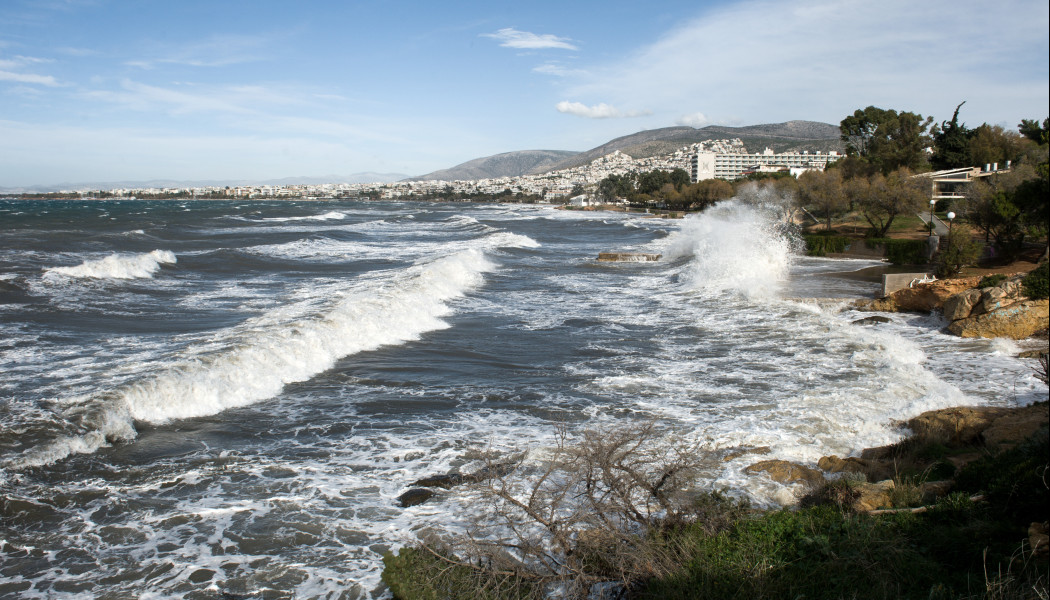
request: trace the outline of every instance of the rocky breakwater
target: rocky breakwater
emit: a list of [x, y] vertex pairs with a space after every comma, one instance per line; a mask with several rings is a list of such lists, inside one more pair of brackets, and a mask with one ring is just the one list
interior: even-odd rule
[[1050, 305], [1046, 299], [1032, 300], [1025, 296], [1021, 281], [1025, 274], [1015, 274], [994, 285], [978, 287], [982, 279], [977, 277], [950, 279], [917, 284], [876, 300], [860, 300], [854, 306], [862, 310], [893, 312], [929, 312], [939, 309], [949, 322], [947, 330], [962, 337], [971, 337], [1024, 339], [1046, 329], [1050, 323]]

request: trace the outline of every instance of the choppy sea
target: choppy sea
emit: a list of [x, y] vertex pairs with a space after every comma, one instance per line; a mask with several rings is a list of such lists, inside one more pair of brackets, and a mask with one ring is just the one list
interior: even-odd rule
[[[802, 257], [773, 210], [732, 200], [681, 221], [616, 213], [563, 211], [541, 206], [366, 202], [50, 201], [0, 200], [0, 598], [380, 598], [386, 593], [379, 579], [382, 554], [409, 542], [424, 528], [455, 529], [468, 517], [455, 490], [407, 510], [395, 500], [419, 477], [470, 469], [478, 451], [501, 452], [548, 446], [556, 433], [646, 419], [700, 443], [713, 455], [705, 481], [712, 488], [728, 487], [765, 506], [788, 502], [797, 490], [742, 473], [754, 455], [721, 460], [748, 448], [769, 447], [769, 456], [811, 463], [826, 454], [846, 455], [900, 438], [891, 422], [948, 405], [1024, 405], [1045, 396], [1014, 343], [1003, 340], [964, 340], [942, 333], [938, 315], [893, 314], [877, 328], [852, 323], [865, 315], [846, 309], [846, 298], [875, 295], [877, 284], [844, 275], [879, 263]], [[660, 253], [657, 263], [605, 263], [594, 260], [601, 251]]]

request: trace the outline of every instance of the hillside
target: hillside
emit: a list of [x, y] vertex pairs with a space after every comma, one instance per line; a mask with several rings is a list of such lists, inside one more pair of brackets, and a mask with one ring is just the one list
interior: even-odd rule
[[682, 126], [648, 130], [617, 138], [590, 150], [579, 153], [547, 169], [531, 171], [535, 174], [580, 166], [618, 150], [636, 159], [671, 153], [683, 146], [708, 140], [740, 138], [749, 152], [759, 152], [768, 147], [778, 153], [796, 150], [825, 151], [843, 149], [838, 126], [813, 121], [790, 121], [783, 123], [733, 127], [713, 125], [698, 129]]
[[552, 166], [568, 159], [578, 153], [570, 151], [538, 150], [529, 150], [504, 153], [472, 160], [450, 168], [411, 178], [407, 181], [438, 180], [453, 181], [458, 180], [463, 181], [505, 177], [516, 177], [535, 172], [544, 172], [552, 170]]

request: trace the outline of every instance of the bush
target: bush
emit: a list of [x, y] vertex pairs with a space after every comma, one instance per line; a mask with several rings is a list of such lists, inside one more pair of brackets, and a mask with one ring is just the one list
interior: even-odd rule
[[846, 251], [850, 247], [851, 239], [843, 236], [823, 235], [805, 235], [804, 239], [808, 256], [825, 256], [829, 253], [841, 253]]
[[1044, 261], [1032, 271], [1022, 279], [1022, 287], [1026, 296], [1032, 299], [1046, 299], [1050, 294], [1050, 271], [1050, 263]]
[[1006, 274], [994, 274], [985, 276], [980, 280], [976, 287], [980, 289], [997, 286], [1008, 278]]
[[944, 278], [956, 275], [963, 267], [977, 263], [982, 247], [980, 243], [972, 241], [966, 236], [957, 234], [948, 238], [947, 246], [938, 255], [936, 276]]
[[865, 242], [869, 248], [876, 248], [880, 246], [885, 247], [885, 256], [893, 265], [926, 264], [926, 240], [907, 240], [888, 238], [870, 238]]

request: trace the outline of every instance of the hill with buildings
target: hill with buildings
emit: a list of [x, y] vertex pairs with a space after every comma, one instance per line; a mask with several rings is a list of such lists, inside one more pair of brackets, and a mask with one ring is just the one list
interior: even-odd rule
[[406, 181], [465, 181], [541, 174], [584, 166], [595, 160], [618, 151], [635, 159], [640, 159], [671, 154], [685, 146], [701, 142], [720, 139], [741, 139], [748, 152], [760, 152], [768, 147], [777, 153], [808, 150], [825, 152], [843, 149], [838, 126], [825, 123], [796, 120], [783, 123], [733, 127], [714, 125], [698, 128], [684, 126], [670, 127], [643, 131], [614, 139], [599, 146], [583, 152], [540, 150], [509, 152], [472, 160], [450, 168], [411, 178]]

